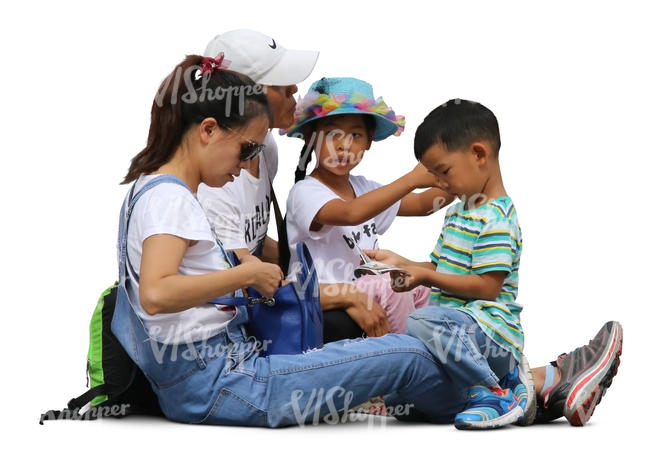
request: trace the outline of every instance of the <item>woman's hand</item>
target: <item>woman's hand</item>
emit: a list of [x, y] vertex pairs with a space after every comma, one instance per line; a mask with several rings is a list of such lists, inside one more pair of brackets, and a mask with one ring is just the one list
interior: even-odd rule
[[246, 273], [249, 277], [249, 282], [248, 286], [252, 286], [261, 294], [265, 297], [270, 298], [274, 295], [284, 278], [282, 271], [278, 265], [259, 261], [248, 261], [244, 264], [237, 266], [246, 270]]
[[390, 328], [387, 316], [383, 307], [370, 296], [360, 291], [351, 294], [351, 304], [345, 309], [348, 314], [361, 328], [368, 336], [378, 337], [386, 334], [390, 332]]

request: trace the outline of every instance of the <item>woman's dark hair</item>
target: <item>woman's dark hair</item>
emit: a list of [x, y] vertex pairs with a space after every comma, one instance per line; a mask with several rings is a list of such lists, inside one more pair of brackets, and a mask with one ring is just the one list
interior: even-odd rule
[[426, 150], [430, 147], [439, 143], [445, 146], [449, 152], [468, 146], [477, 141], [490, 141], [497, 157], [501, 144], [498, 123], [494, 114], [486, 107], [476, 102], [458, 99], [450, 100], [431, 111], [416, 130], [414, 142], [414, 150], [416, 159], [420, 162]]
[[[313, 136], [318, 129], [318, 123], [327, 118], [328, 117], [323, 117], [309, 123], [303, 127], [304, 137], [305, 142], [301, 150], [298, 163], [295, 172], [295, 183], [304, 179], [306, 175], [306, 170], [311, 160], [313, 155], [312, 153], [316, 144], [316, 138]], [[372, 140], [376, 127], [376, 121], [374, 115], [364, 114], [360, 114], [364, 123], [365, 128], [368, 135]]]
[[271, 116], [267, 99], [262, 88], [245, 75], [213, 67], [211, 72], [201, 73], [204, 57], [197, 55], [189, 55], [164, 79], [159, 88], [151, 108], [151, 120], [146, 147], [132, 159], [129, 170], [121, 183], [125, 184], [134, 180], [141, 174], [146, 174], [154, 171], [169, 161], [181, 143], [183, 136], [192, 125], [197, 124], [208, 118], [214, 118], [220, 127], [236, 129], [245, 125], [251, 120], [262, 115]]

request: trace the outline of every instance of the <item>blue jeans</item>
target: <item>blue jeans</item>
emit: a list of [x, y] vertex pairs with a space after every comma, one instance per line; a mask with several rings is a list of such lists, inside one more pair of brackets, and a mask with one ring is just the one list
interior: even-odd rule
[[457, 386], [460, 392], [466, 394], [469, 388], [476, 385], [491, 386], [498, 385], [499, 380], [514, 368], [516, 361], [510, 351], [503, 348], [487, 336], [472, 316], [458, 309], [438, 306], [428, 306], [413, 312], [409, 317], [406, 327], [407, 334], [422, 340], [434, 357]]
[[255, 340], [247, 336], [243, 325], [247, 318], [246, 313], [239, 311], [227, 330], [202, 343], [174, 350], [160, 346], [155, 348], [158, 352], [165, 351], [160, 363], [143, 368], [157, 395], [162, 409], [167, 417], [180, 422], [277, 427], [301, 424], [309, 425], [324, 420], [331, 423], [346, 420], [338, 415], [375, 396], [384, 395], [387, 406], [395, 411], [396, 417], [406, 420], [426, 420], [439, 423], [447, 423], [466, 406], [466, 401], [422, 342], [408, 335], [390, 334], [382, 337], [345, 340], [327, 344], [321, 349], [298, 355], [277, 355], [261, 357], [255, 347]]

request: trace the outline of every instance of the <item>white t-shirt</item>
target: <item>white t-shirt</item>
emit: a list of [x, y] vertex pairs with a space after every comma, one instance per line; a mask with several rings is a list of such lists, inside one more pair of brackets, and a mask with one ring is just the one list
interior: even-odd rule
[[214, 188], [203, 184], [199, 184], [197, 196], [209, 219], [213, 224], [226, 249], [240, 249], [247, 248], [251, 254], [261, 257], [263, 247], [271, 217], [272, 207], [271, 189], [270, 182], [274, 179], [277, 172], [278, 162], [277, 144], [269, 131], [264, 141], [265, 147], [264, 152], [260, 154], [259, 169], [259, 178], [254, 177], [244, 169], [236, 179], [219, 188]]
[[[139, 276], [143, 241], [154, 234], [171, 234], [185, 239], [198, 241], [195, 245], [189, 247], [179, 266], [179, 275], [195, 275], [204, 274], [229, 268], [229, 264], [215, 240], [208, 221], [198, 201], [187, 189], [175, 183], [164, 182], [154, 187], [142, 195], [135, 205], [130, 220], [127, 242], [127, 254], [135, 271]], [[204, 340], [222, 331], [234, 316], [233, 312], [223, 310], [213, 304], [204, 304], [176, 313], [149, 315], [141, 307], [138, 296], [138, 284], [131, 274], [132, 288], [128, 290], [136, 310], [152, 338], [167, 343], [184, 343]], [[146, 175], [136, 179], [134, 195], [145, 184], [158, 175]]]
[[[324, 283], [336, 283], [351, 282], [354, 278], [353, 270], [360, 264], [361, 259], [355, 247], [355, 242], [363, 249], [378, 249], [378, 237], [388, 229], [396, 216], [400, 206], [399, 201], [377, 216], [357, 226], [324, 226], [318, 231], [310, 231], [309, 228], [319, 210], [328, 202], [339, 197], [330, 188], [311, 176], [307, 176], [304, 180], [296, 183], [290, 192], [287, 202], [287, 235], [291, 254], [290, 271], [294, 267], [297, 260], [295, 249], [296, 244], [301, 241], [305, 242], [313, 258], [319, 282]], [[357, 197], [378, 188], [383, 185], [360, 176], [350, 175], [350, 182]]]

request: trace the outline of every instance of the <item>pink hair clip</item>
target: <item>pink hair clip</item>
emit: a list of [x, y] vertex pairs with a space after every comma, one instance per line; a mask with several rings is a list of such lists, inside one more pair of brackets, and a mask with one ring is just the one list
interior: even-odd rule
[[226, 59], [223, 52], [220, 52], [215, 58], [209, 57], [204, 57], [202, 61], [201, 68], [199, 75], [202, 76], [207, 74], [211, 74], [215, 69], [227, 69], [230, 65], [231, 61]]

